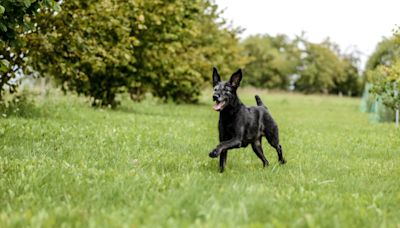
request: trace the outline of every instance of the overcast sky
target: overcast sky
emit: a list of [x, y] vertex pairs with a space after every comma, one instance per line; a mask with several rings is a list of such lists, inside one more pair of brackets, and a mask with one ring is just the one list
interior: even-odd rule
[[347, 51], [354, 50], [354, 46], [363, 53], [363, 62], [373, 52], [376, 45], [383, 37], [388, 37], [392, 35], [392, 30], [398, 25], [400, 25], [400, 0], [215, 0], [220, 9], [225, 9], [223, 16], [235, 26], [239, 26], [245, 29], [245, 32], [240, 36], [244, 37], [254, 34], [268, 34], [272, 35], [281, 34], [286, 34], [293, 38], [296, 35], [300, 35], [302, 31], [306, 32], [306, 38], [313, 42], [319, 42], [329, 36], [332, 42], [338, 43], [342, 51]]

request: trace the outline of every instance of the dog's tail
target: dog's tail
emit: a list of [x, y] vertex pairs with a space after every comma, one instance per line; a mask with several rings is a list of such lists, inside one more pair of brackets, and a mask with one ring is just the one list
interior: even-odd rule
[[255, 99], [256, 99], [257, 106], [264, 106], [265, 108], [265, 106], [262, 101], [258, 95], [255, 95]]

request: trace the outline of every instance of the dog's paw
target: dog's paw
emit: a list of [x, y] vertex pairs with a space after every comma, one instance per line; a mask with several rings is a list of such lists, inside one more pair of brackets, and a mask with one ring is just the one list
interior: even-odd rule
[[280, 161], [279, 159], [280, 164], [282, 165], [286, 163], [286, 160], [285, 159], [281, 159]]
[[218, 157], [218, 155], [219, 155], [217, 150], [213, 150], [213, 151], [209, 153], [209, 157], [214, 158]]
[[264, 164], [263, 162], [263, 167], [266, 167], [270, 165], [269, 161], [267, 159]]

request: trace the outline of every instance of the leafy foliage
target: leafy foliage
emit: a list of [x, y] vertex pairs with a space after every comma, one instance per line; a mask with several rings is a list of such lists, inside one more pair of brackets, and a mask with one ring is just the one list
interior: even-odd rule
[[167, 2], [159, 1], [147, 1], [142, 4], [145, 29], [136, 31], [140, 43], [135, 54], [137, 60], [136, 66], [138, 78], [135, 83], [145, 85], [145, 88], [150, 88], [153, 94], [164, 99], [170, 98], [178, 102], [195, 102], [204, 82], [210, 82], [211, 65], [219, 66], [222, 72], [227, 74], [233, 68], [242, 66], [245, 60], [241, 57], [236, 36], [238, 31], [222, 27], [224, 22], [216, 23], [219, 16], [216, 6], [207, 1], [197, 1], [193, 2], [183, 1]]
[[378, 44], [375, 50], [369, 58], [368, 58], [366, 66], [366, 71], [375, 69], [381, 65], [389, 66], [394, 63], [396, 59], [400, 56], [400, 46], [399, 41], [397, 37], [393, 37], [389, 38], [385, 38], [379, 43]]
[[353, 54], [345, 55], [341, 55], [338, 46], [327, 40], [319, 44], [313, 43], [303, 40], [302, 42], [305, 47], [302, 54], [301, 66], [299, 68], [299, 78], [295, 83], [295, 89], [307, 93], [341, 93], [351, 95], [359, 95], [361, 86], [360, 81], [360, 75], [357, 66], [358, 60]]
[[339, 55], [340, 60], [340, 64], [342, 68], [342, 75], [337, 75], [334, 79], [334, 88], [330, 90], [330, 93], [338, 94], [339, 93], [350, 96], [360, 96], [362, 93], [362, 79], [360, 71], [358, 67], [360, 59], [353, 53], [349, 53], [351, 54]]
[[[2, 33], [0, 65], [2, 89], [6, 83], [13, 92], [16, 85], [12, 79], [19, 74], [29, 74], [28, 69], [33, 69], [43, 75], [53, 76], [65, 92], [72, 91], [92, 98], [92, 104], [115, 107], [118, 103], [116, 97], [118, 93], [129, 92], [133, 100], [138, 101], [144, 99], [144, 94], [149, 93], [164, 100], [172, 100], [176, 102], [196, 102], [201, 89], [210, 82], [210, 74], [212, 66], [217, 66], [222, 75], [227, 75], [235, 68], [244, 67], [248, 76], [248, 84], [257, 87], [288, 89], [294, 84], [297, 90], [307, 93], [319, 92], [355, 95], [359, 94], [358, 58], [354, 55], [340, 55], [336, 46], [331, 43], [314, 44], [300, 39], [291, 40], [285, 35], [270, 36], [266, 35], [248, 37], [240, 46], [237, 36], [241, 30], [227, 26], [214, 2], [210, 0], [182, 1], [139, 0], [119, 1], [104, 0], [98, 1], [90, 0], [86, 1], [80, 0], [62, 1], [62, 11], [56, 1], [14, 1], [8, 0], [1, 3], [0, 14], [9, 21], [3, 27], [8, 33]], [[39, 13], [36, 17], [30, 16]], [[305, 47], [302, 51], [301, 44]]]
[[377, 67], [374, 71], [369, 72], [369, 76], [373, 79], [372, 80], [373, 85], [370, 91], [375, 94], [379, 96], [382, 101], [384, 105], [394, 110], [400, 109], [400, 60], [389, 66], [390, 67], [381, 65]]
[[59, 7], [55, 1], [51, 0], [2, 0], [0, 3], [0, 18], [1, 16], [0, 25], [0, 40], [4, 42], [10, 42], [9, 44], [12, 46], [19, 46], [21, 42], [19, 36], [25, 32], [33, 29], [33, 16], [37, 13], [39, 9], [46, 7], [50, 7], [54, 9], [59, 9]]
[[341, 75], [342, 74], [342, 70], [340, 66], [340, 61], [332, 50], [328, 43], [322, 44], [316, 44], [308, 42], [303, 42], [305, 46], [304, 55], [302, 59], [302, 64], [300, 72], [300, 78], [296, 82], [295, 86], [297, 90], [307, 93], [314, 93], [319, 92], [328, 93], [334, 86], [334, 79], [338, 74]]
[[268, 88], [276, 88], [285, 90], [292, 89], [306, 93], [339, 93], [351, 96], [360, 95], [361, 80], [358, 66], [359, 60], [356, 53], [342, 54], [337, 45], [327, 40], [321, 43], [313, 43], [300, 36], [293, 40], [284, 35], [271, 36], [267, 35], [258, 35], [250, 37], [243, 41], [244, 54], [250, 58], [250, 62], [246, 64], [245, 69], [249, 77], [248, 81], [250, 85], [257, 87]]
[[371, 56], [368, 61], [366, 74], [369, 80], [373, 84], [370, 90], [373, 93], [379, 96], [378, 98], [382, 100], [383, 104], [387, 107], [393, 110], [400, 109], [400, 33], [397, 31], [394, 36], [388, 39], [384, 39], [381, 43], [379, 43], [375, 51]]
[[297, 72], [297, 68], [300, 63], [300, 50], [298, 49], [296, 41], [291, 41], [286, 35], [278, 35], [275, 37], [267, 35], [262, 36], [258, 35], [254, 36], [251, 36], [244, 40], [242, 44], [244, 48], [244, 54], [248, 56], [251, 60], [246, 66], [245, 70], [249, 75], [248, 83], [253, 86], [257, 87], [272, 88], [288, 89], [290, 82], [290, 77]]
[[210, 80], [211, 67], [215, 64], [221, 64], [227, 60], [232, 60], [224, 67], [238, 66], [244, 61], [241, 57], [236, 36], [237, 30], [224, 27], [225, 22], [217, 23], [219, 16], [216, 5], [207, 0], [189, 1], [178, 0], [174, 1], [145, 0], [115, 2], [107, 0], [93, 1], [72, 0], [62, 4], [63, 10], [49, 20], [44, 14], [37, 35], [31, 36], [32, 52], [32, 66], [43, 73], [53, 75], [65, 91], [71, 90], [93, 98], [93, 104], [117, 106], [115, 95], [121, 92], [128, 91], [134, 100], [141, 100], [147, 91], [164, 100], [171, 99], [176, 102], [196, 102], [201, 89], [205, 82]]
[[134, 65], [136, 61], [132, 54], [134, 47], [137, 43], [136, 37], [131, 34], [131, 30], [142, 26], [139, 19], [130, 17], [136, 14], [137, 8], [133, 0], [122, 4], [115, 4], [111, 1], [78, 1], [67, 1], [62, 4], [63, 10], [49, 18], [47, 12], [43, 12], [40, 18], [40, 26], [37, 33], [29, 37], [31, 48], [31, 65], [42, 73], [53, 75], [64, 91], [71, 90], [89, 96], [93, 98], [93, 104], [116, 106], [115, 96], [130, 80], [131, 76], [135, 70]]
[[15, 79], [22, 71], [26, 62], [26, 55], [27, 51], [25, 47], [26, 42], [24, 38], [24, 34], [31, 32], [34, 27], [34, 17], [39, 9], [50, 8], [54, 10], [60, 9], [55, 0], [2, 0], [0, 3], [0, 101], [3, 100], [3, 96], [6, 89], [8, 88], [11, 93], [15, 92], [17, 85]]

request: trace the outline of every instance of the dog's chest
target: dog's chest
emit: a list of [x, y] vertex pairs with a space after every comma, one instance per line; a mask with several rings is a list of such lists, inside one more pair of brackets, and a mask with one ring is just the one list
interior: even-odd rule
[[220, 117], [219, 122], [220, 127], [219, 125], [220, 130], [224, 131], [225, 133], [229, 133], [234, 134], [235, 132], [235, 127], [237, 124], [235, 118]]
[[245, 128], [245, 124], [243, 118], [237, 115], [222, 115], [220, 116], [219, 125], [220, 123], [219, 129], [223, 135], [227, 138], [231, 138], [237, 136], [235, 135], [240, 135], [244, 132], [239, 132]]

